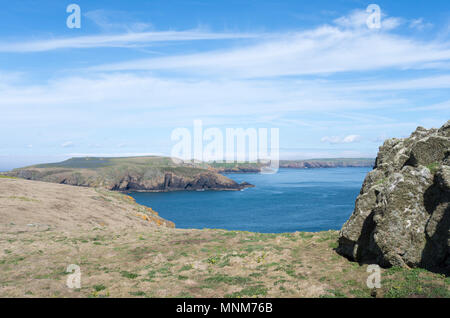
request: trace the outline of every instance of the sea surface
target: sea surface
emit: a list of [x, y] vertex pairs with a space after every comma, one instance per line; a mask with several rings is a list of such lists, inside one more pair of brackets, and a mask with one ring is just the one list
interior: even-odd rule
[[240, 183], [246, 181], [256, 186], [240, 191], [206, 191], [155, 193], [141, 193], [135, 192], [129, 193], [138, 203], [151, 207], [158, 212], [160, 216], [174, 222], [177, 228], [193, 228], [198, 229], [209, 228], [250, 231], [268, 233], [277, 233], [301, 231], [307, 231], [311, 232], [340, 229], [353, 211], [355, 200], [359, 192], [365, 176], [372, 168], [329, 168], [307, 169], [280, 169], [277, 174], [229, 174], [225, 175]]

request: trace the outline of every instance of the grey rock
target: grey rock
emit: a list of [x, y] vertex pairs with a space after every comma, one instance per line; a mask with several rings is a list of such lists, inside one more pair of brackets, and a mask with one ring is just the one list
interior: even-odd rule
[[376, 263], [383, 266], [421, 267], [448, 273], [450, 269], [450, 164], [449, 160], [450, 148], [450, 120], [442, 128], [429, 130], [419, 127], [407, 138], [386, 140], [379, 150], [374, 169], [367, 174], [356, 202], [354, 212], [341, 229], [337, 252], [353, 260], [364, 263]]

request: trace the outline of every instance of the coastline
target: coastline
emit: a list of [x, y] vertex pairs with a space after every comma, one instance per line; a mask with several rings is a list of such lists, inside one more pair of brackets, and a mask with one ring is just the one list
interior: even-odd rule
[[[1, 193], [0, 208], [6, 208], [7, 214], [0, 214], [0, 259], [0, 285], [8, 287], [0, 289], [1, 297], [187, 297], [356, 297], [406, 297], [421, 287], [421, 295], [449, 297], [447, 280], [441, 275], [419, 269], [394, 268], [381, 270], [383, 284], [376, 294], [366, 286], [367, 270], [365, 265], [352, 262], [336, 253], [339, 231], [306, 232], [302, 231], [274, 234], [246, 231], [231, 231], [216, 229], [180, 229], [169, 227], [173, 223], [160, 218], [156, 212], [138, 204], [133, 200], [118, 192], [19, 179], [0, 179]], [[83, 276], [82, 289], [70, 289], [65, 286], [67, 264], [75, 262], [80, 266]], [[427, 283], [411, 279], [412, 274], [421, 276]]]

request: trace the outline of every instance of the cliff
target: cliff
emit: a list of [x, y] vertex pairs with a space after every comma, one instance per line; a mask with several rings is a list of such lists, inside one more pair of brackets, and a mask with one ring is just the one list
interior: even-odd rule
[[450, 157], [450, 120], [442, 128], [429, 130], [419, 127], [408, 139], [388, 139], [379, 150], [374, 169], [366, 177], [356, 202], [353, 214], [343, 227], [340, 233], [338, 252], [353, 260], [368, 263], [377, 263], [383, 266], [400, 266], [419, 267], [446, 272], [450, 271]]
[[109, 190], [124, 191], [155, 191], [200, 190], [239, 190], [251, 186], [246, 183], [239, 184], [232, 180], [214, 171], [181, 163], [174, 163], [170, 158], [162, 157], [138, 157], [116, 158], [97, 158], [87, 157], [85, 158], [74, 158], [58, 163], [38, 165], [13, 170], [5, 175], [31, 180], [35, 180], [86, 187], [101, 187]]
[[[279, 168], [305, 169], [312, 168], [328, 168], [351, 167], [374, 167], [374, 159], [368, 158], [332, 158], [328, 159], [319, 159], [297, 160], [279, 160]], [[257, 173], [261, 171], [264, 165], [260, 163], [229, 163], [216, 162], [205, 164], [209, 169], [220, 173]]]
[[374, 159], [366, 158], [332, 158], [330, 159], [321, 159], [299, 160], [280, 160], [280, 168], [295, 168], [299, 169], [312, 168], [328, 168], [351, 167], [374, 167]]

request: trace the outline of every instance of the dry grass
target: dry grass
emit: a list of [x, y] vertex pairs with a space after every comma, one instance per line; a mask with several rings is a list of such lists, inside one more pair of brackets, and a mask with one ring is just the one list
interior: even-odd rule
[[[334, 252], [338, 232], [271, 234], [217, 230], [184, 230], [157, 226], [135, 214], [142, 213], [157, 218], [157, 213], [135, 204], [133, 200], [120, 194], [23, 180], [9, 180], [0, 182], [0, 291], [0, 297], [371, 297], [371, 290], [366, 287], [366, 266], [350, 262]], [[377, 291], [377, 297], [424, 297], [428, 296], [449, 297], [449, 280], [443, 276], [420, 270], [391, 269], [382, 271], [382, 289]], [[70, 263], [80, 265], [81, 273], [81, 289], [70, 289], [66, 287], [67, 274], [65, 270]], [[72, 202], [61, 203], [65, 196], [86, 202], [80, 207]], [[33, 200], [10, 199], [10, 196], [25, 197]], [[84, 218], [75, 216], [77, 211], [83, 213]], [[4, 182], [17, 182], [3, 187]]]
[[[337, 232], [314, 233], [298, 233], [274, 235], [243, 232], [230, 232], [222, 230], [184, 230], [161, 228], [138, 232], [127, 230], [112, 232], [105, 228], [98, 228], [90, 231], [82, 231], [68, 234], [55, 231], [42, 231], [15, 233], [5, 233], [0, 240], [0, 296], [5, 297], [221, 297], [371, 297], [371, 290], [366, 287], [366, 267], [350, 262], [336, 254], [333, 249]], [[378, 291], [378, 296], [400, 297], [427, 296], [448, 297], [449, 282], [442, 276], [421, 270], [420, 279], [409, 281], [401, 280], [417, 274], [416, 270], [391, 270], [383, 270], [382, 289]], [[70, 264], [80, 265], [82, 274], [82, 288], [78, 290], [69, 289], [65, 285], [66, 277], [65, 269]]]

